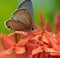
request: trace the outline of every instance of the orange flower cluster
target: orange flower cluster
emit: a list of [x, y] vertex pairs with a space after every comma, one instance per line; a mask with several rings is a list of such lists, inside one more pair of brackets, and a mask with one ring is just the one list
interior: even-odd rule
[[[43, 17], [41, 14], [40, 16], [41, 22], [40, 20], [42, 28], [43, 29], [41, 29], [37, 27], [36, 28], [36, 29], [30, 32], [16, 31], [13, 33], [7, 35], [3, 34], [0, 34], [0, 58], [60, 58], [60, 32], [57, 31], [60, 31], [59, 28], [60, 27], [56, 27], [56, 31], [57, 30], [55, 34], [52, 33], [50, 29], [50, 26], [48, 29], [49, 23], [46, 24], [46, 26], [48, 27], [44, 28]], [[55, 26], [58, 25], [58, 24], [59, 22], [59, 18], [58, 18], [59, 16], [60, 18], [59, 14], [56, 15], [58, 16], [56, 19], [57, 21], [56, 22], [58, 22], [58, 23], [56, 23]], [[21, 37], [19, 41], [18, 39], [18, 35], [19, 36]]]

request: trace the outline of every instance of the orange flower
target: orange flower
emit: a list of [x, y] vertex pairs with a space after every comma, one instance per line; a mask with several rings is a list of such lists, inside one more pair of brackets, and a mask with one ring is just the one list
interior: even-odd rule
[[[40, 14], [41, 22], [40, 20], [41, 24], [41, 27], [43, 28], [38, 28], [36, 25], [36, 29], [30, 32], [16, 31], [13, 33], [7, 35], [3, 34], [0, 34], [0, 58], [54, 58], [59, 57], [60, 58], [60, 35], [59, 37], [60, 33], [59, 31], [58, 33], [59, 29], [60, 28], [56, 27], [56, 33], [54, 34], [52, 33], [48, 22], [47, 20], [46, 27], [44, 27], [44, 22], [43, 18], [44, 20], [43, 15], [44, 14]], [[18, 36], [22, 37], [21, 38], [20, 37], [18, 41]], [[58, 24], [57, 22], [55, 25], [55, 27], [57, 23]]]

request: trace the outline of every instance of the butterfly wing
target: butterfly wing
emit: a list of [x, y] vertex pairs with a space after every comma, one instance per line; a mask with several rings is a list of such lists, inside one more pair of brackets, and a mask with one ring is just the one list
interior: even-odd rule
[[10, 20], [6, 22], [7, 27], [12, 30], [20, 31], [24, 31], [26, 28], [26, 27], [22, 22], [15, 20]]
[[32, 27], [32, 19], [27, 9], [20, 9], [16, 11], [13, 13], [13, 19], [17, 20], [21, 22], [26, 25], [26, 26], [28, 29]]
[[24, 1], [19, 5], [18, 9], [23, 9], [21, 8], [25, 9], [23, 8], [27, 9], [30, 14], [32, 18], [33, 24], [34, 22], [34, 15], [33, 10], [32, 1], [30, 0], [26, 0]]

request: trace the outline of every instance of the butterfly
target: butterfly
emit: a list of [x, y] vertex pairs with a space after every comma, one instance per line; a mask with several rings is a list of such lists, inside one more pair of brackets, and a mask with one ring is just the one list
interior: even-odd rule
[[6, 23], [6, 25], [9, 29], [17, 31], [31, 31], [33, 26], [33, 24], [31, 16], [28, 11], [27, 9], [19, 9], [15, 11], [12, 15], [12, 17], [10, 21], [9, 19]]

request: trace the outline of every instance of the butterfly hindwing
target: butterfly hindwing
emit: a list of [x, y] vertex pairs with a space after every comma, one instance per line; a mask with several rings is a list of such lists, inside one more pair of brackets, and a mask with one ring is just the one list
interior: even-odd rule
[[7, 27], [12, 30], [23, 31], [24, 31], [26, 27], [22, 22], [15, 20], [10, 20], [6, 22]]

